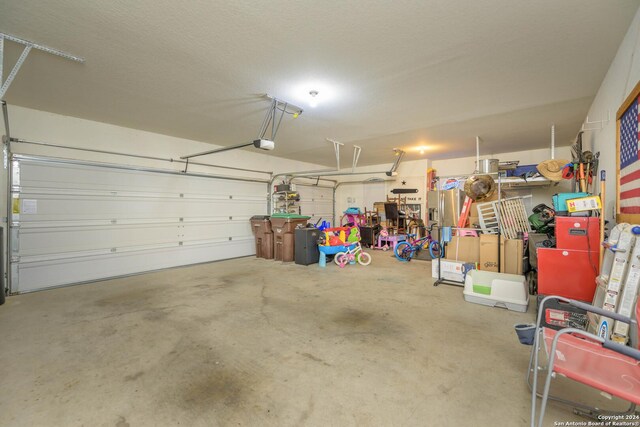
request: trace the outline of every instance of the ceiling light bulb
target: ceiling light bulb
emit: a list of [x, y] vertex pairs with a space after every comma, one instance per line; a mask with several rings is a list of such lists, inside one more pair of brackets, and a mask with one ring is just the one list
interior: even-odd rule
[[421, 149], [420, 152], [421, 155], [424, 154], [424, 149]]

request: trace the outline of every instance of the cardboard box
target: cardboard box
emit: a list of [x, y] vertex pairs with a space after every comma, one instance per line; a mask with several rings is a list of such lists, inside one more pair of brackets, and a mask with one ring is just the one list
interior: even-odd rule
[[450, 260], [461, 261], [468, 263], [476, 263], [480, 262], [480, 238], [476, 237], [464, 236], [465, 237], [454, 236], [447, 246], [445, 253], [445, 258]]
[[[500, 253], [501, 262], [500, 264], [502, 273], [515, 274], [521, 275], [523, 270], [523, 241], [519, 239], [507, 239], [501, 238]], [[484, 234], [480, 236], [480, 252], [479, 269], [489, 271], [498, 272], [498, 261], [497, 244], [498, 240], [497, 235]]]
[[480, 221], [478, 216], [470, 216], [468, 220], [468, 225], [469, 227], [473, 227], [476, 225], [480, 226]]
[[480, 242], [480, 258], [479, 269], [481, 270], [497, 272], [498, 270], [497, 258], [498, 258], [497, 252], [498, 248], [497, 243], [497, 235], [483, 234], [479, 236]]
[[601, 201], [599, 196], [589, 196], [589, 197], [567, 200], [567, 208], [570, 213], [577, 212], [592, 210], [599, 210], [602, 208]]
[[472, 217], [478, 217], [477, 204], [476, 202], [472, 202], [471, 207], [470, 205], [469, 215], [470, 219]]
[[524, 244], [523, 240], [517, 239], [507, 239], [501, 246], [501, 260], [502, 272], [512, 274], [523, 275], [523, 260]]
[[440, 261], [442, 261], [442, 265], [440, 273], [441, 277], [446, 280], [455, 282], [464, 283], [465, 280], [464, 267], [463, 268], [464, 263], [460, 261], [454, 261], [443, 259], [436, 259], [432, 261], [432, 278], [437, 279], [438, 277], [438, 265]]
[[473, 226], [474, 223], [479, 225], [479, 216], [477, 208], [478, 202], [474, 202], [471, 204], [469, 216], [468, 223], [469, 226]]

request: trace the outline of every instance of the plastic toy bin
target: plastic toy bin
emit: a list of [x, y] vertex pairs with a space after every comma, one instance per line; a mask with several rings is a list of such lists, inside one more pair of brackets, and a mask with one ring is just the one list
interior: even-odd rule
[[274, 235], [273, 244], [274, 259], [285, 262], [293, 262], [295, 257], [294, 238], [294, 232], [296, 227], [300, 224], [305, 225], [310, 217], [293, 214], [273, 214], [271, 217], [271, 224]]
[[528, 288], [526, 280], [524, 276], [518, 275], [499, 273], [477, 270], [472, 270], [466, 274], [463, 294], [465, 301], [495, 307], [501, 307], [520, 312], [526, 312], [529, 301]]
[[255, 237], [256, 257], [261, 258], [270, 259], [274, 259], [273, 248], [273, 232], [271, 226], [270, 217], [267, 215], [257, 215], [259, 216], [254, 216], [250, 219], [252, 231]]

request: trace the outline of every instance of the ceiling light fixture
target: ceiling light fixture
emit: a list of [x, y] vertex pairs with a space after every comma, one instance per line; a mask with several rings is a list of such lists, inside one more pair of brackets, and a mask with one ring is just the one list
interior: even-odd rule
[[309, 102], [310, 107], [314, 108], [317, 107], [318, 103], [318, 102], [316, 98], [318, 95], [318, 91], [316, 90], [312, 90], [308, 92], [311, 97], [311, 99]]
[[322, 108], [326, 108], [331, 104], [344, 98], [345, 94], [345, 88], [337, 86], [334, 82], [316, 78], [306, 78], [289, 84], [281, 89], [283, 96], [288, 96], [291, 101], [299, 103], [307, 107], [320, 105]]
[[414, 150], [418, 152], [420, 153], [418, 154], [424, 155], [426, 151], [430, 149], [430, 147], [426, 145], [420, 145], [412, 149]]

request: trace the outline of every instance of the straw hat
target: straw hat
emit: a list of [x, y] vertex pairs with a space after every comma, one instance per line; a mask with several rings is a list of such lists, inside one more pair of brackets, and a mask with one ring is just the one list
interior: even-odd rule
[[564, 160], [550, 159], [543, 162], [537, 165], [537, 170], [546, 178], [552, 181], [560, 181], [564, 178], [562, 177], [564, 166], [570, 162], [568, 160]]
[[495, 182], [491, 176], [487, 175], [472, 175], [465, 181], [464, 188], [466, 195], [475, 201], [479, 201], [491, 197], [496, 189]]

